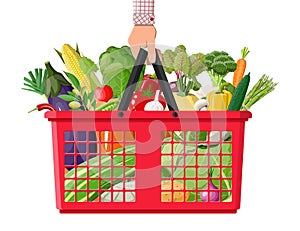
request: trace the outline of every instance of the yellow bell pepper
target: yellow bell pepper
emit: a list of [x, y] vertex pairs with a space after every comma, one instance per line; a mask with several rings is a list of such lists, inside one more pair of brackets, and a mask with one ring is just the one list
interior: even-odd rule
[[209, 104], [208, 109], [209, 110], [214, 110], [218, 111], [223, 110], [227, 110], [232, 96], [231, 92], [230, 92], [226, 90], [218, 91], [220, 90], [215, 90], [207, 94], [207, 100]]

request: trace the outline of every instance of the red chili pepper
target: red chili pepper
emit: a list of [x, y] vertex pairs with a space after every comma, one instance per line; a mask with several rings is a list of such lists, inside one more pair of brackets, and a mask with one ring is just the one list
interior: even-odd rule
[[30, 113], [37, 110], [39, 111], [43, 110], [56, 111], [56, 110], [52, 105], [44, 103], [45, 104], [40, 104], [36, 106], [37, 107], [28, 112], [29, 113]]
[[[159, 90], [161, 91], [161, 89], [157, 79], [150, 78], [153, 76], [148, 74], [144, 76], [143, 80], [137, 91], [134, 93], [129, 106], [129, 109], [133, 111], [144, 111], [144, 108], [147, 103], [152, 101], [154, 100], [156, 91]], [[159, 97], [159, 102], [163, 105], [164, 109], [166, 106], [166, 102], [163, 96], [161, 94]]]

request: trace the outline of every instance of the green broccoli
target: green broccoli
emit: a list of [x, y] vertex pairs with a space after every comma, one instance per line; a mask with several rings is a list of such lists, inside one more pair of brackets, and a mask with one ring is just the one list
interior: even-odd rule
[[237, 65], [233, 58], [227, 53], [223, 51], [213, 51], [205, 56], [205, 59], [204, 64], [206, 65], [207, 69], [208, 72], [215, 86], [219, 86], [221, 85], [222, 81], [228, 73], [233, 72], [236, 70]]

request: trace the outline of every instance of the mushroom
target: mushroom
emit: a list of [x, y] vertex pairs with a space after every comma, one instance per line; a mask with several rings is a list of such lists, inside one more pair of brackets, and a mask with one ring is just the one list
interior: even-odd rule
[[207, 100], [205, 99], [201, 99], [197, 101], [194, 105], [194, 109], [197, 111], [203, 111], [207, 110], [208, 105], [209, 105]]

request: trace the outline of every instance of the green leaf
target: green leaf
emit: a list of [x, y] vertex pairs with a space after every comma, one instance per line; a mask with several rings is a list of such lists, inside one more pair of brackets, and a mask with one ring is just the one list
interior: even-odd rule
[[[134, 56], [133, 58], [130, 48], [128, 46], [124, 46], [119, 48], [112, 46], [107, 49], [107, 51], [101, 54], [99, 60], [100, 70], [103, 76], [103, 81], [104, 85], [108, 85], [112, 87], [114, 94], [114, 98], [119, 98], [125, 89], [131, 72], [135, 62]], [[144, 67], [140, 77], [142, 79], [144, 72]]]
[[92, 74], [88, 75], [90, 81], [91, 87], [91, 89], [96, 89], [96, 88], [101, 86], [100, 82], [98, 78], [95, 73], [90, 73]]
[[56, 80], [54, 76], [52, 76], [48, 79], [50, 79], [51, 93], [51, 97], [56, 97], [60, 91], [61, 90], [61, 86], [59, 82], [59, 81]]
[[42, 80], [42, 87], [43, 85], [45, 89], [46, 84], [45, 86], [46, 80], [48, 77], [48, 73], [46, 68], [44, 71], [44, 72]]
[[77, 101], [78, 99], [77, 98], [70, 95], [61, 95], [57, 96], [61, 99], [62, 99], [67, 102]]
[[76, 49], [75, 49], [78, 54], [80, 55], [80, 50], [77, 42], [76, 44]]
[[[29, 91], [40, 94], [40, 92], [35, 90], [24, 88], [21, 89], [24, 90]], [[42, 95], [42, 94], [41, 93], [41, 95]]]
[[95, 72], [98, 71], [98, 68], [96, 64], [90, 59], [86, 57], [81, 57], [79, 61], [79, 64], [80, 68], [85, 75], [89, 75], [91, 72]]
[[25, 81], [31, 85], [36, 86], [36, 83], [35, 83], [31, 80], [25, 77], [24, 76], [24, 81]]
[[113, 90], [114, 96], [115, 98], [120, 97], [121, 97], [126, 87], [130, 76], [130, 72], [127, 70], [123, 70], [123, 71], [116, 73], [112, 78], [108, 80], [107, 85], [109, 85]]
[[42, 74], [42, 69], [36, 69], [36, 79], [37, 87], [40, 88], [41, 88]]
[[83, 97], [83, 101], [84, 105], [87, 105], [88, 103], [88, 96], [86, 92], [84, 92]]
[[189, 74], [188, 72], [189, 77], [195, 77], [202, 73], [202, 72], [206, 70], [206, 67], [203, 62], [205, 56], [203, 54], [199, 53], [198, 54], [194, 54], [189, 57], [190, 67]]
[[31, 71], [29, 72], [28, 73], [31, 78], [32, 82], [36, 83], [36, 80], [32, 72]]
[[95, 99], [92, 103], [92, 107], [95, 109], [96, 109], [97, 101]]
[[103, 75], [103, 81], [106, 86], [107, 84], [110, 80], [114, 78], [124, 70], [123, 66], [119, 63], [112, 63], [112, 64], [108, 66], [104, 69], [102, 73]]
[[106, 52], [111, 53], [115, 51], [118, 51], [120, 49], [114, 46], [111, 46], [107, 48]]
[[45, 89], [45, 93], [46, 97], [49, 97], [51, 93], [51, 82], [49, 78], [47, 80], [46, 78]]
[[61, 73], [58, 73], [54, 75], [49, 77], [50, 78], [51, 78], [56, 81], [57, 81], [59, 85], [70, 86], [70, 84]]
[[190, 65], [187, 53], [185, 52], [181, 52], [180, 54], [179, 52], [175, 58], [174, 63], [174, 67], [175, 71], [179, 72], [180, 71], [181, 71], [186, 74], [188, 74], [189, 73]]
[[122, 46], [121, 48], [124, 53], [128, 55], [133, 56], [131, 51], [130, 47], [125, 45], [126, 46]]
[[187, 53], [186, 52], [186, 47], [183, 45], [178, 45], [175, 49], [175, 53], [178, 53], [176, 54], [183, 52]]
[[39, 73], [38, 69], [37, 68], [33, 71], [35, 71], [35, 80], [38, 85], [37, 80]]
[[101, 54], [99, 60], [100, 70], [103, 74], [104, 69], [106, 68], [113, 63], [113, 60], [110, 54], [106, 52]]
[[174, 71], [175, 71], [174, 68], [174, 62], [176, 55], [176, 53], [171, 50], [166, 50], [162, 55], [162, 60], [165, 71], [170, 74]]
[[68, 79], [71, 83], [73, 87], [74, 88], [78, 90], [79, 92], [81, 88], [80, 89], [80, 84], [78, 79], [73, 74], [66, 72], [64, 72], [67, 76]]
[[62, 58], [62, 53], [56, 49], [54, 48], [55, 51], [58, 55], [62, 61], [64, 63], [65, 63], [63, 57]]
[[76, 94], [70, 91], [66, 92], [69, 93], [67, 94], [76, 98], [78, 97]]
[[95, 63], [91, 60], [86, 57], [81, 57], [79, 61], [79, 64], [80, 68], [85, 75], [89, 78], [91, 85], [91, 89], [95, 89], [101, 85], [99, 80], [95, 74], [99, 69]]
[[35, 90], [39, 92], [41, 90], [37, 87], [29, 84], [24, 83], [24, 86], [26, 86]]
[[194, 91], [198, 91], [201, 87], [202, 86], [198, 81], [196, 78], [197, 77], [192, 77], [192, 80], [194, 84], [193, 83], [193, 88], [192, 88]]
[[91, 102], [92, 101], [94, 100], [94, 91], [93, 91], [89, 93], [88, 98]]

